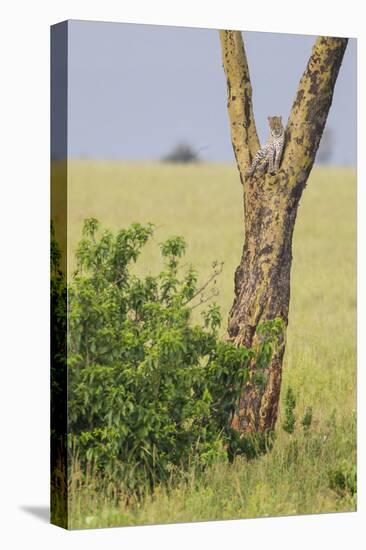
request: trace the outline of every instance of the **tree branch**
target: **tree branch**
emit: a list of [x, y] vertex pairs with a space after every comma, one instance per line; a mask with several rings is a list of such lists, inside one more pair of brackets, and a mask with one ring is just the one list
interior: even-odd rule
[[224, 262], [221, 262], [218, 267], [215, 268], [213, 272], [204, 284], [199, 288], [196, 291], [192, 296], [192, 297], [183, 302], [182, 305], [184, 306], [191, 302], [193, 299], [203, 292], [212, 281], [216, 279], [216, 277], [222, 273]]
[[286, 133], [286, 144], [282, 164], [289, 177], [289, 187], [298, 186], [299, 194], [302, 191], [313, 164], [332, 101], [335, 84], [347, 44], [348, 38], [321, 37], [316, 38], [309, 61], [300, 81], [288, 122]]
[[252, 103], [252, 88], [250, 78], [248, 65], [241, 32], [237, 31], [221, 30], [220, 35], [223, 65], [227, 81], [227, 86], [228, 100], [227, 104], [230, 122], [232, 144], [241, 178], [242, 184], [244, 181], [244, 175], [260, 146], [255, 125]]
[[197, 303], [189, 307], [192, 310], [208, 302], [209, 301], [213, 298], [219, 295], [219, 291], [215, 288], [213, 289], [212, 289], [209, 295], [205, 296], [204, 297], [201, 293], [200, 301]]

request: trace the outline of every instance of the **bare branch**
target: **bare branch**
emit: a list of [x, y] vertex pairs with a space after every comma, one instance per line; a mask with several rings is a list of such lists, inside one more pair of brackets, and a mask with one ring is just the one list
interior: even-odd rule
[[184, 306], [191, 302], [194, 298], [203, 292], [206, 288], [216, 277], [222, 273], [224, 262], [221, 262], [217, 268], [215, 269], [211, 275], [203, 285], [194, 293], [192, 297], [188, 299], [184, 302], [181, 304]]
[[219, 291], [216, 289], [212, 289], [210, 293], [206, 296], [201, 295], [200, 300], [199, 302], [189, 307], [192, 310], [206, 303], [212, 299], [213, 298], [219, 295]]
[[230, 122], [232, 143], [242, 183], [244, 182], [244, 175], [253, 158], [260, 146], [255, 125], [252, 103], [252, 88], [250, 78], [248, 65], [241, 32], [237, 31], [221, 30], [220, 35], [223, 65], [227, 81], [228, 102], [227, 104]]
[[286, 145], [282, 162], [282, 166], [288, 174], [290, 179], [290, 188], [298, 183], [300, 194], [305, 184], [313, 164], [332, 101], [335, 84], [347, 44], [348, 38], [336, 38], [320, 36], [316, 40], [306, 68], [300, 81], [289, 119], [286, 131]]

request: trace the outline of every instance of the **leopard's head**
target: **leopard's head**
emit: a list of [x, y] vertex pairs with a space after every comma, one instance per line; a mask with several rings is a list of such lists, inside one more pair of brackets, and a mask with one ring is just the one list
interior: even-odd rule
[[280, 116], [268, 116], [268, 119], [271, 137], [272, 136], [276, 138], [280, 137], [283, 133], [284, 132], [284, 128], [282, 122], [282, 117]]

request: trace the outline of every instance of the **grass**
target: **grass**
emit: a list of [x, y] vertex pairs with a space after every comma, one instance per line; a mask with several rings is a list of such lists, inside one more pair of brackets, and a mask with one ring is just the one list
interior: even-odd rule
[[[346, 453], [352, 448], [355, 435], [354, 426], [349, 422], [337, 427], [332, 425], [332, 438], [327, 438], [319, 431], [308, 436], [300, 433], [289, 436], [280, 430], [275, 446], [271, 453], [249, 462], [239, 457], [234, 464], [218, 463], [213, 465], [203, 474], [199, 475], [193, 470], [189, 471], [187, 478], [176, 486], [167, 485], [158, 487], [154, 493], [141, 501], [128, 501], [123, 492], [123, 487], [105, 487], [101, 492], [95, 476], [86, 477], [76, 469], [73, 474], [70, 489], [70, 528], [99, 527], [232, 519], [348, 511], [355, 510], [355, 497], [348, 491], [338, 493], [330, 488], [329, 475], [336, 460], [344, 467], [344, 460], [351, 464], [354, 460], [354, 453]], [[80, 479], [83, 489], [76, 483]], [[344, 432], [350, 430], [345, 438]]]
[[[356, 216], [356, 175], [350, 168], [318, 168], [313, 170], [300, 205], [294, 237], [290, 313], [282, 392], [291, 385], [297, 397], [297, 422], [294, 435], [286, 434], [281, 428], [283, 420], [280, 411], [274, 448], [270, 453], [250, 463], [240, 458], [232, 465], [217, 463], [201, 475], [189, 471], [187, 481], [159, 488], [152, 497], [126, 504], [122, 487], [102, 487], [90, 472], [87, 477], [79, 471], [76, 463], [70, 482], [69, 520], [71, 528], [143, 524], [343, 511], [355, 510], [355, 496], [330, 482], [334, 469], [346, 473], [355, 467], [355, 450], [356, 369], [355, 365], [356, 295]], [[147, 247], [138, 269], [140, 273], [154, 272], [160, 267], [155, 245], [169, 236], [183, 234], [188, 244], [187, 261], [196, 266], [203, 281], [208, 276], [213, 260], [224, 260], [224, 270], [218, 282], [220, 294], [217, 300], [226, 319], [233, 297], [233, 273], [240, 259], [243, 237], [241, 188], [235, 166], [208, 164], [185, 166], [111, 162], [77, 161], [69, 163], [68, 212], [70, 272], [74, 266], [74, 254], [84, 218], [93, 216], [114, 230], [135, 221], [156, 223], [155, 243]], [[307, 406], [313, 408], [313, 422], [308, 435], [303, 433], [300, 420]]]

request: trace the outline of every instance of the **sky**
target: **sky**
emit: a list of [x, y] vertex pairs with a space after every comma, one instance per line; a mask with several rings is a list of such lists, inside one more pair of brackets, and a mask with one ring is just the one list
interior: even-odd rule
[[[179, 141], [189, 143], [205, 161], [230, 162], [234, 159], [231, 143], [226, 104], [226, 82], [222, 66], [218, 30], [131, 24], [81, 21], [71, 20], [68, 26], [68, 157], [74, 158], [141, 160], [157, 160], [168, 154]], [[253, 102], [257, 128], [261, 142], [267, 139], [267, 115], [280, 115], [287, 120], [300, 78], [305, 68], [315, 37], [311, 36], [257, 32], [243, 32], [253, 90]], [[333, 144], [331, 162], [340, 165], [356, 165], [356, 39], [350, 39], [339, 75], [326, 127], [331, 131]]]

